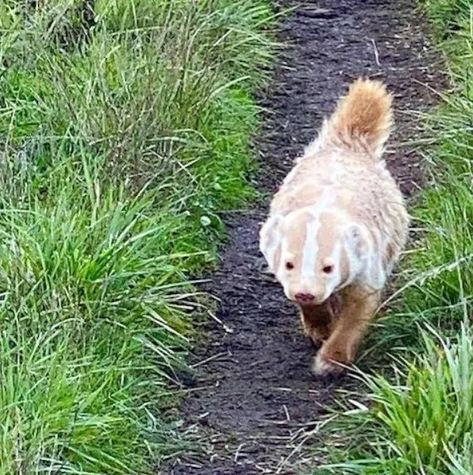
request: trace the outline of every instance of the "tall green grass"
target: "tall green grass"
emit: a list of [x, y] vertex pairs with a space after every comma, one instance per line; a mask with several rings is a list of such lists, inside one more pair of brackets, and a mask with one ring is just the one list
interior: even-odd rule
[[435, 147], [423, 151], [429, 161], [430, 182], [423, 193], [421, 203], [414, 213], [415, 226], [423, 232], [421, 242], [405, 262], [398, 293], [394, 301], [394, 308], [382, 322], [380, 348], [389, 348], [392, 363], [386, 375], [358, 375], [368, 394], [352, 394], [346, 398], [345, 413], [333, 424], [332, 445], [326, 466], [315, 473], [374, 474], [405, 475], [411, 474], [440, 475], [465, 475], [473, 473], [473, 330], [470, 325], [473, 314], [473, 133], [473, 82], [470, 70], [473, 58], [473, 8], [470, 2], [459, 0], [427, 0], [424, 5], [435, 28], [440, 46], [448, 55], [451, 75], [454, 87], [452, 92], [445, 96], [439, 109], [429, 117], [427, 133], [439, 137]]
[[85, 1], [55, 0], [34, 3], [0, 0], [0, 473], [143, 474], [175, 443], [160, 410], [173, 369], [180, 365], [197, 299], [189, 275], [212, 263], [214, 246], [222, 230], [218, 211], [240, 204], [253, 195], [244, 178], [253, 165], [248, 140], [258, 123], [258, 112], [250, 93], [265, 81], [261, 68], [269, 62], [271, 46], [265, 30], [271, 21], [271, 11], [266, 1], [97, 0], [92, 11], [84, 10]]

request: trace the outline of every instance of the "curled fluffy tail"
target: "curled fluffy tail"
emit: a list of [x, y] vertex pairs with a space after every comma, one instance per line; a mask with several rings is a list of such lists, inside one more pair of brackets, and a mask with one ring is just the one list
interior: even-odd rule
[[333, 115], [324, 123], [321, 133], [317, 141], [319, 146], [335, 145], [355, 151], [368, 152], [377, 158], [381, 157], [384, 145], [389, 136], [392, 125], [392, 97], [380, 81], [358, 79], [350, 87], [347, 95], [340, 100]]

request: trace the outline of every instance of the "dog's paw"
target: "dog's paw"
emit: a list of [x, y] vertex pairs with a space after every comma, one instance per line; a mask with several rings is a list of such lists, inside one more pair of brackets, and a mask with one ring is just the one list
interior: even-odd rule
[[344, 370], [344, 366], [334, 360], [329, 360], [324, 354], [322, 350], [315, 356], [312, 368], [314, 374], [321, 377], [334, 376], [341, 374]]

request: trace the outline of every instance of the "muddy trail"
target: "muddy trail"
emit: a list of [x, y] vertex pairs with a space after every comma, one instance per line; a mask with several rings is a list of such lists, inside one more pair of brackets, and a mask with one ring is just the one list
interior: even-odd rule
[[[324, 441], [317, 439], [317, 430], [338, 390], [350, 383], [347, 377], [331, 382], [318, 380], [309, 372], [314, 349], [302, 333], [296, 309], [287, 302], [279, 286], [266, 274], [264, 261], [258, 250], [258, 232], [267, 210], [269, 199], [254, 209], [230, 216], [226, 221], [230, 238], [221, 253], [221, 268], [211, 275], [205, 290], [216, 296], [220, 302], [217, 317], [222, 323], [212, 319], [205, 325], [205, 340], [194, 348], [191, 363], [196, 369], [195, 379], [189, 383], [181, 410], [186, 435], [194, 439], [193, 452], [182, 455], [162, 473], [180, 475], [207, 474], [232, 475], [317, 473], [317, 461], [311, 458], [310, 446]], [[280, 25], [279, 38], [283, 45], [277, 59], [271, 86], [259, 101], [267, 109], [262, 130], [254, 143], [263, 164], [257, 187], [271, 195], [291, 167], [293, 160], [313, 138], [324, 116], [329, 114], [349, 83], [360, 75], [383, 79], [395, 96], [396, 130], [390, 140], [386, 158], [406, 195], [412, 197], [422, 181], [422, 165], [412, 146], [419, 120], [416, 112], [428, 109], [436, 99], [430, 88], [436, 88], [438, 64], [425, 37], [426, 20], [420, 17], [414, 0], [343, 0], [297, 1], [286, 0], [278, 2], [277, 9], [295, 7]]]

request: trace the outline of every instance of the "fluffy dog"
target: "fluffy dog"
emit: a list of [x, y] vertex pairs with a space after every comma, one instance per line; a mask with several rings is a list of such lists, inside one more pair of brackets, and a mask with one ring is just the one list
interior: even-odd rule
[[305, 150], [273, 198], [269, 216], [260, 231], [260, 248], [272, 272], [283, 286], [286, 296], [300, 307], [304, 331], [320, 348], [314, 362], [314, 372], [322, 375], [335, 372], [354, 361], [360, 343], [371, 320], [379, 307], [381, 292], [405, 244], [408, 228], [408, 216], [401, 192], [382, 159], [382, 153], [392, 125], [392, 97], [381, 82], [359, 79], [350, 86], [347, 96], [340, 100], [333, 115], [325, 121], [318, 136]]

